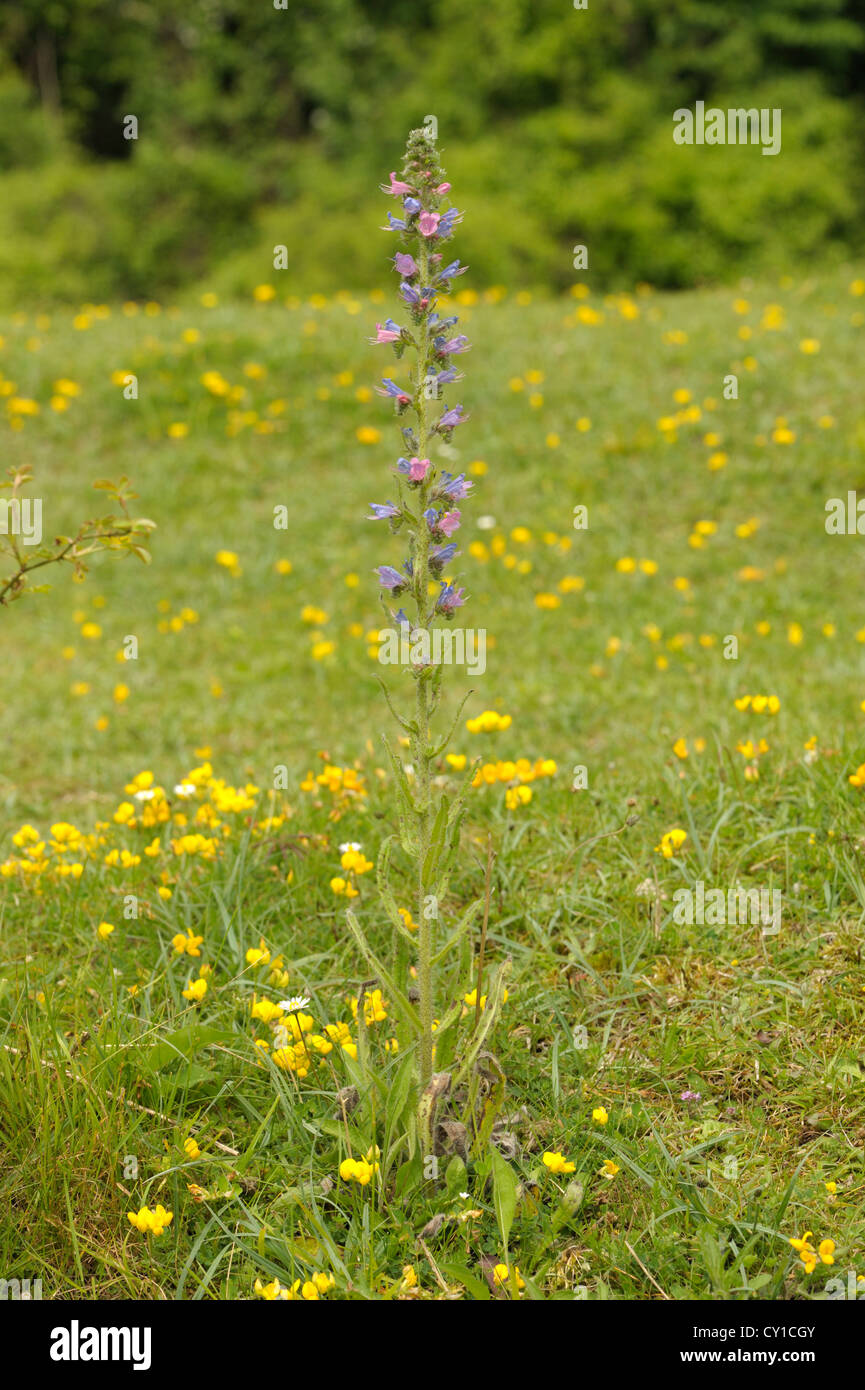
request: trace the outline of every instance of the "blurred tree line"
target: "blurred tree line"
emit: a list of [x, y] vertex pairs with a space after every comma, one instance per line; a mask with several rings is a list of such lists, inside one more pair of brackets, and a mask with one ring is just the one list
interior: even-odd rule
[[[279, 0], [128, 0], [4, 0], [0, 17], [0, 281], [20, 297], [150, 296], [204, 278], [231, 291], [271, 278], [272, 245], [289, 246], [291, 287], [300, 290], [364, 287], [382, 280], [383, 246], [372, 230], [384, 219], [377, 184], [398, 164], [405, 132], [433, 114], [458, 203], [470, 213], [459, 249], [480, 282], [563, 287], [579, 277], [606, 286], [644, 281], [679, 286], [857, 254], [863, 249], [865, 0], [588, 0], [584, 11], [560, 0]], [[754, 147], [679, 147], [672, 142], [672, 112], [699, 99], [716, 106], [782, 108], [783, 151], [771, 159]], [[572, 247], [589, 247], [588, 277], [574, 272]], [[124, 138], [124, 117], [137, 117], [138, 139]]]

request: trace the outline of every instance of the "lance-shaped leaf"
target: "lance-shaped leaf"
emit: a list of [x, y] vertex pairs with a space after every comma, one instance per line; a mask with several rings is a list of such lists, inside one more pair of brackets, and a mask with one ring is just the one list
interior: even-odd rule
[[484, 904], [484, 899], [478, 899], [470, 905], [465, 912], [454, 930], [433, 957], [432, 961], [433, 965], [439, 964], [469, 929], [478, 913]]
[[396, 710], [392, 702], [387, 688], [384, 682], [380, 677], [376, 676], [375, 678], [381, 689], [389, 709], [391, 713], [404, 730], [415, 735], [417, 731], [417, 726], [415, 722], [404, 717]]
[[469, 1077], [480, 1053], [484, 1049], [486, 1041], [494, 1026], [502, 1006], [506, 982], [512, 970], [512, 964], [509, 958], [500, 964], [495, 974], [487, 998], [486, 1005], [481, 1015], [481, 1019], [463, 1059], [456, 1078], [457, 1085]]
[[469, 765], [457, 790], [452, 798], [448, 819], [448, 824], [450, 828], [460, 824], [465, 813], [465, 801], [478, 766], [482, 760], [476, 757]]
[[437, 815], [431, 832], [429, 849], [425, 858], [422, 870], [423, 882], [427, 885], [431, 880], [444, 844], [448, 821], [448, 803], [446, 797], [442, 795]]
[[[447, 734], [442, 741], [432, 752], [432, 757], [438, 757], [449, 745], [461, 716], [465, 705], [467, 701], [475, 691], [469, 690], [460, 703], [455, 716], [449, 729]], [[476, 765], [473, 761], [472, 768]]]
[[494, 1207], [504, 1249], [507, 1251], [510, 1232], [516, 1210], [518, 1185], [514, 1171], [494, 1147], [490, 1151]]
[[426, 1155], [432, 1152], [435, 1130], [437, 1109], [440, 1101], [447, 1095], [451, 1084], [451, 1074], [444, 1072], [434, 1073], [419, 1099], [417, 1112], [418, 1126], [423, 1151]]
[[392, 925], [399, 935], [414, 947], [416, 943], [416, 939], [406, 926], [388, 882], [388, 875], [391, 847], [396, 837], [390, 834], [379, 847], [376, 874], [378, 892]]
[[417, 1013], [408, 998], [399, 987], [391, 974], [371, 947], [352, 909], [346, 909], [346, 920], [351, 932], [364, 955], [381, 979], [386, 988], [389, 998], [401, 1016], [411, 1027], [415, 1033], [420, 1034], [422, 1029]]
[[382, 739], [394, 772], [398, 798], [398, 813], [400, 829], [400, 841], [406, 853], [416, 857], [419, 847], [419, 841], [417, 832], [418, 812], [408, 782], [402, 762], [392, 749], [387, 739], [383, 734]]
[[496, 1120], [504, 1105], [506, 1089], [506, 1078], [501, 1066], [492, 1053], [485, 1052], [479, 1060], [477, 1066], [479, 1071], [483, 1063], [483, 1070], [489, 1083], [489, 1090], [484, 1100], [482, 1114], [477, 1136], [476, 1151], [479, 1156], [485, 1152], [493, 1131]]

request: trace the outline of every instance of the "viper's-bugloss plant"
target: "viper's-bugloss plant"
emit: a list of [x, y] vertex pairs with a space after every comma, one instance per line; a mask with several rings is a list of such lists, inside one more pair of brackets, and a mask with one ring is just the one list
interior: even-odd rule
[[[432, 630], [451, 621], [468, 597], [449, 571], [459, 552], [452, 537], [461, 525], [460, 505], [469, 495], [474, 484], [443, 469], [432, 455], [466, 419], [463, 405], [446, 394], [463, 377], [454, 362], [470, 349], [467, 338], [457, 331], [457, 318], [439, 311], [438, 303], [466, 268], [448, 255], [449, 243], [462, 215], [452, 204], [435, 142], [424, 128], [410, 132], [400, 178], [393, 172], [383, 191], [399, 201], [399, 213], [387, 212], [387, 230], [397, 235], [397, 247], [391, 261], [399, 280], [400, 324], [390, 317], [376, 327], [375, 343], [390, 347], [397, 359], [412, 359], [405, 386], [385, 376], [378, 393], [393, 402], [404, 450], [395, 461], [393, 499], [371, 504], [371, 521], [386, 520], [405, 548], [400, 567], [383, 563], [377, 570], [384, 613], [408, 659], [407, 672], [414, 685], [414, 714], [399, 714], [383, 681], [383, 692], [410, 748], [410, 768], [385, 738], [397, 789], [399, 834], [387, 838], [379, 856], [379, 890], [395, 935], [395, 960], [388, 966], [373, 953], [352, 911], [348, 922], [365, 955], [387, 987], [402, 1023], [406, 1043], [419, 1053], [418, 1077], [421, 1088], [421, 1146], [429, 1148], [434, 1114], [463, 1026], [471, 1027], [471, 1038], [460, 1050], [460, 1076], [470, 1070], [494, 1022], [504, 990], [505, 967], [499, 968], [482, 1017], [465, 1024], [466, 1007], [455, 989], [450, 1000], [436, 998], [436, 970], [459, 942], [462, 948], [455, 986], [471, 967], [469, 933], [483, 903], [478, 899], [449, 930], [442, 909], [458, 852], [466, 797], [476, 767], [469, 765], [462, 783], [434, 798], [433, 769], [448, 745], [470, 691], [465, 693], [446, 736], [433, 736], [433, 720], [442, 698], [443, 665], [431, 656], [442, 648], [432, 641]], [[397, 839], [411, 863], [417, 903], [416, 934], [408, 928], [387, 880], [390, 854]], [[410, 985], [411, 965], [415, 966], [416, 986]], [[439, 1072], [433, 1083], [433, 1059]]]

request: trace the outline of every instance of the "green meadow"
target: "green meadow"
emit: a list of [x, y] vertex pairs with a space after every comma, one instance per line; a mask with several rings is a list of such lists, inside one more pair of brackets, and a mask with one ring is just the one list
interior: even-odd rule
[[[41, 1278], [44, 1298], [248, 1299], [275, 1286], [329, 1299], [823, 1299], [828, 1279], [865, 1274], [862, 1150], [865, 1133], [865, 883], [859, 767], [865, 760], [865, 616], [861, 538], [826, 533], [826, 502], [865, 488], [865, 423], [861, 387], [865, 271], [854, 266], [700, 292], [540, 297], [513, 289], [453, 296], [472, 348], [456, 395], [471, 416], [436, 459], [473, 480], [451, 572], [471, 595], [457, 622], [487, 632], [485, 672], [446, 671], [441, 737], [471, 690], [438, 775], [444, 788], [480, 758], [443, 922], [486, 893], [488, 925], [482, 956], [479, 924], [438, 970], [438, 1014], [465, 997], [460, 1048], [484, 1031], [476, 999], [506, 962], [508, 998], [482, 1042], [483, 1146], [445, 1143], [432, 1173], [404, 1137], [414, 1086], [391, 1000], [345, 924], [346, 894], [380, 957], [399, 950], [375, 892], [376, 869], [396, 819], [396, 787], [380, 734], [398, 735], [376, 678], [403, 710], [412, 680], [375, 657], [383, 613], [373, 566], [402, 563], [400, 540], [365, 515], [393, 495], [400, 426], [373, 387], [401, 367], [367, 339], [395, 306], [394, 289], [299, 299], [277, 292], [20, 314], [0, 321], [0, 423], [6, 467], [31, 466], [47, 539], [102, 509], [94, 480], [131, 478], [136, 512], [155, 521], [151, 560], [99, 554], [82, 582], [54, 566], [49, 589], [0, 609], [4, 737], [0, 782], [0, 1267], [8, 1278]], [[780, 893], [780, 931], [758, 922], [676, 921], [674, 893], [697, 885]], [[137, 1231], [126, 1213], [161, 1203], [174, 1217], [160, 1235]], [[395, 850], [390, 874], [398, 904], [415, 912], [408, 866]], [[305, 997], [309, 1025], [262, 1016], [287, 995]], [[339, 1166], [364, 1154], [379, 1166], [368, 1184], [344, 1179]], [[286, 1021], [302, 1034], [292, 1067], [274, 1061]], [[507, 727], [471, 733], [465, 725], [487, 710]]]

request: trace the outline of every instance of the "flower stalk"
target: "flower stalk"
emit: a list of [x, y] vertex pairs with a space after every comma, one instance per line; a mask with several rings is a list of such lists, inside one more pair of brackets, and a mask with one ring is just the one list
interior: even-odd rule
[[[401, 426], [407, 456], [396, 460], [398, 502], [371, 503], [372, 520], [387, 520], [393, 533], [405, 532], [409, 553], [400, 570], [386, 564], [378, 568], [383, 603], [400, 638], [408, 640], [410, 670], [415, 683], [414, 720], [397, 717], [409, 736], [414, 777], [411, 784], [399, 759], [391, 754], [400, 787], [400, 839], [416, 862], [417, 924], [417, 973], [421, 1087], [429, 1085], [433, 1068], [434, 968], [439, 901], [447, 884], [447, 870], [459, 835], [461, 797], [434, 815], [431, 766], [442, 748], [434, 749], [430, 724], [440, 696], [442, 669], [432, 658], [431, 634], [436, 624], [449, 621], [465, 601], [464, 591], [442, 575], [458, 551], [450, 538], [460, 525], [460, 511], [452, 505], [468, 496], [472, 484], [441, 469], [427, 456], [437, 436], [446, 442], [464, 418], [462, 405], [447, 406], [442, 398], [443, 389], [462, 378], [451, 360], [468, 349], [467, 339], [451, 332], [458, 319], [439, 315], [436, 296], [450, 291], [451, 281], [465, 270], [457, 260], [444, 265], [441, 248], [462, 216], [452, 207], [440, 210], [451, 186], [445, 181], [434, 139], [422, 128], [409, 135], [401, 179], [393, 172], [383, 190], [401, 201], [401, 217], [388, 212], [388, 229], [400, 235], [400, 247], [392, 259], [400, 280], [399, 292], [411, 323], [402, 326], [390, 319], [379, 325], [373, 343], [390, 345], [399, 361], [409, 351], [413, 360], [407, 388], [385, 376], [378, 393], [393, 400], [397, 418], [414, 415], [414, 424]], [[414, 616], [387, 606], [405, 593]]]

